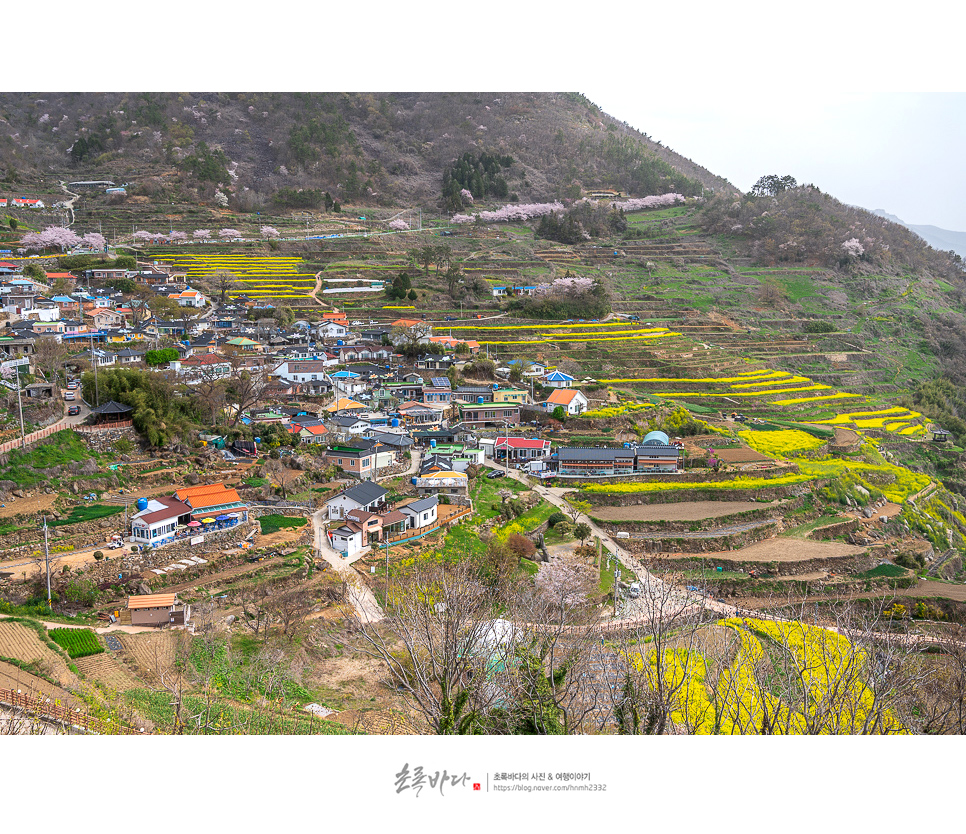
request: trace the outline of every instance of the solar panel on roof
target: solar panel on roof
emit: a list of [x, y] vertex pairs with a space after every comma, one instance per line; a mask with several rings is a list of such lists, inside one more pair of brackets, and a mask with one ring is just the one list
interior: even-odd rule
[[442, 377], [432, 377], [431, 382], [433, 387], [442, 388], [446, 388], [450, 387], [450, 382], [448, 378]]

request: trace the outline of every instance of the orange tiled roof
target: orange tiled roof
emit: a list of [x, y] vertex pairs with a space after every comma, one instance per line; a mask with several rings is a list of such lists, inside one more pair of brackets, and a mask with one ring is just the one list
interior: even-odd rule
[[236, 490], [232, 488], [219, 493], [207, 494], [192, 496], [188, 499], [193, 510], [195, 511], [209, 507], [217, 506], [234, 503], [243, 503], [238, 495]]
[[175, 495], [179, 500], [183, 501], [190, 497], [201, 495], [206, 495], [226, 492], [229, 488], [222, 483], [209, 484], [184, 487], [176, 491]]

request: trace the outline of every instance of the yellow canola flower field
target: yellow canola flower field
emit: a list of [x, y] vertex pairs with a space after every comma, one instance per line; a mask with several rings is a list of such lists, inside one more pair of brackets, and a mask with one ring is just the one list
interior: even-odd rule
[[910, 411], [903, 407], [891, 407], [893, 408], [870, 411], [858, 411], [839, 414], [835, 417], [827, 420], [817, 420], [812, 422], [823, 424], [833, 424], [846, 423], [850, 422], [856, 418], [884, 416], [893, 416], [897, 417], [900, 415], [914, 417], [920, 417], [920, 413]]
[[514, 345], [541, 344], [564, 340], [590, 342], [631, 341], [645, 339], [652, 339], [671, 336], [680, 336], [680, 333], [669, 331], [663, 331], [637, 335], [599, 338], [595, 337], [576, 336], [571, 338], [556, 335], [541, 339], [505, 341], [478, 341], [482, 345]]
[[[747, 379], [747, 376], [734, 376], [736, 377], [712, 378], [624, 378], [602, 379], [598, 381], [606, 384], [611, 383], [659, 383], [663, 384], [686, 383], [705, 383], [709, 384], [718, 383], [726, 383], [739, 382]], [[784, 372], [769, 372], [769, 376], [782, 377], [791, 376]], [[778, 381], [777, 379], [769, 379], [769, 382]]]
[[827, 442], [800, 430], [789, 429], [780, 431], [741, 431], [737, 434], [752, 448], [761, 453], [773, 457], [787, 457], [795, 454], [820, 448]]
[[791, 393], [830, 389], [830, 386], [823, 384], [814, 384], [810, 386], [751, 392], [656, 392], [656, 396], [672, 398], [677, 397], [710, 397], [714, 398], [729, 397], [758, 397], [775, 396], [786, 393]]
[[929, 475], [913, 472], [906, 468], [889, 464], [871, 464], [844, 459], [834, 458], [828, 460], [816, 461], [801, 459], [797, 461], [801, 474], [816, 478], [837, 478], [846, 473], [850, 473], [861, 481], [867, 489], [871, 488], [878, 489], [889, 502], [901, 504], [910, 496], [927, 487], [931, 482]]
[[787, 399], [772, 401], [768, 404], [783, 406], [782, 405], [802, 404], [820, 401], [850, 398], [858, 398], [862, 395], [852, 393], [841, 392], [833, 394], [820, 396]]
[[[769, 379], [765, 381], [735, 384], [731, 385], [731, 389], [747, 388], [765, 386], [775, 383], [773, 379]], [[811, 382], [811, 378], [800, 376], [793, 376], [781, 380], [781, 384], [797, 384]]]
[[907, 734], [894, 713], [883, 707], [867, 684], [871, 670], [868, 654], [834, 632], [798, 622], [776, 622], [767, 620], [730, 618], [719, 621], [718, 625], [733, 630], [739, 641], [733, 661], [715, 676], [710, 665], [722, 662], [722, 658], [710, 659], [695, 650], [665, 648], [659, 658], [657, 650], [631, 658], [644, 686], [667, 700], [673, 725], [695, 735], [796, 735]]

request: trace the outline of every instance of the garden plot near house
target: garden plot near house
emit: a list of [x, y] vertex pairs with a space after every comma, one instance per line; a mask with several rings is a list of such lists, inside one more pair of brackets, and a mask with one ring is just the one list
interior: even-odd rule
[[117, 658], [110, 654], [104, 653], [78, 659], [75, 664], [83, 677], [96, 683], [109, 695], [116, 693], [143, 686], [143, 682], [139, 681]]
[[170, 678], [171, 674], [175, 674], [178, 644], [184, 639], [183, 632], [162, 632], [157, 633], [119, 634], [117, 636], [123, 648], [123, 659], [131, 663], [137, 675], [151, 682], [158, 682], [163, 674]]

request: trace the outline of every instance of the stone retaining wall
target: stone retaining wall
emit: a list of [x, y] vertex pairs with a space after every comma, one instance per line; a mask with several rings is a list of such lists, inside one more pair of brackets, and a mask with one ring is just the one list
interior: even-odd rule
[[818, 540], [827, 540], [835, 538], [842, 535], [846, 535], [855, 531], [859, 528], [860, 524], [859, 519], [852, 519], [852, 520], [840, 522], [817, 528], [808, 533], [807, 538]]
[[748, 510], [727, 515], [691, 521], [684, 520], [666, 521], [604, 520], [591, 515], [591, 519], [606, 530], [635, 532], [639, 533], [654, 532], [684, 532], [702, 530], [711, 530], [718, 527], [766, 518], [793, 511], [802, 505], [801, 497], [782, 502], [779, 506], [764, 503], [761, 508]]
[[738, 533], [706, 538], [675, 538], [645, 539], [620, 539], [620, 546], [629, 552], [644, 555], [656, 553], [692, 553], [717, 552], [740, 549], [755, 543], [775, 536], [778, 530], [778, 522], [773, 522], [756, 528]]
[[724, 489], [704, 490], [700, 489], [656, 491], [646, 492], [595, 493], [577, 491], [577, 498], [596, 506], [625, 506], [702, 501], [744, 501], [753, 500], [770, 501], [787, 498], [798, 498], [828, 484], [828, 480], [818, 480], [802, 483], [752, 489]]
[[[658, 473], [594, 478], [588, 481], [587, 477], [569, 478], [557, 476], [556, 480], [563, 486], [590, 483], [614, 484], [642, 482], [675, 483], [697, 483], [722, 482], [733, 480], [735, 476], [748, 475], [748, 472], [723, 471], [715, 472], [711, 471], [693, 472], [684, 471], [677, 473]], [[765, 479], [776, 478], [793, 474], [799, 474], [799, 466], [788, 466], [754, 470], [751, 475]]]

